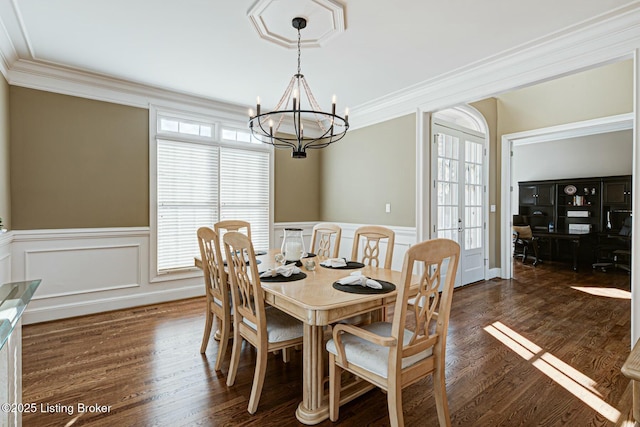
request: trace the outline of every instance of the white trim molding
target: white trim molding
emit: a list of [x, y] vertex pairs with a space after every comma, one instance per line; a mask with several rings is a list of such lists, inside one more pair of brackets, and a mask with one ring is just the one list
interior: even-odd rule
[[11, 282], [12, 275], [11, 262], [11, 246], [13, 239], [13, 234], [11, 231], [7, 232], [7, 231], [4, 232], [0, 231], [0, 283], [6, 283]]
[[52, 320], [193, 297], [204, 295], [204, 287], [201, 275], [185, 279], [178, 279], [152, 284], [149, 279], [149, 227], [126, 228], [67, 229], [14, 231], [10, 247], [11, 281], [42, 279], [41, 285], [23, 316], [25, 324]]
[[350, 118], [350, 128], [355, 129], [414, 113], [417, 105], [422, 111], [434, 111], [486, 98], [505, 91], [519, 88], [596, 66], [632, 57], [634, 49], [640, 45], [640, 3], [634, 2], [594, 18], [544, 37], [529, 42], [471, 64], [352, 108]]
[[[418, 241], [415, 227], [408, 227], [388, 225], [383, 225], [395, 232], [395, 239], [394, 250], [392, 260], [392, 268], [401, 272], [405, 253], [409, 247]], [[303, 237], [307, 250], [310, 250], [310, 243], [313, 227], [317, 222], [296, 222], [278, 223], [274, 224], [273, 241], [272, 247], [280, 247], [282, 241], [283, 231], [286, 228], [299, 228], [303, 230]], [[356, 229], [366, 224], [347, 223], [327, 221], [339, 225], [342, 229], [342, 235], [340, 245], [339, 256], [342, 257], [350, 258], [353, 245], [353, 241]], [[387, 248], [386, 243], [381, 242], [381, 259], [385, 258]]]
[[[638, 129], [638, 123], [640, 123], [640, 43], [634, 51], [634, 94], [633, 98], [634, 106], [634, 116], [635, 124], [633, 132], [633, 165], [632, 186], [635, 190], [636, 195], [633, 199], [632, 211], [636, 213], [632, 218], [632, 230], [640, 230], [640, 197], [638, 197], [638, 189], [640, 189], [640, 133]], [[630, 347], [631, 349], [640, 338], [640, 281], [638, 277], [640, 273], [640, 250], [639, 245], [634, 243], [632, 246], [632, 256], [631, 261], [632, 265], [631, 280], [631, 340]], [[635, 242], [639, 241], [636, 237]]]

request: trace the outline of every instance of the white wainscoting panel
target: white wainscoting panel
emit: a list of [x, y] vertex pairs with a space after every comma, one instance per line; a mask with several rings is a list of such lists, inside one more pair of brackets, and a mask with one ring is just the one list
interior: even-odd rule
[[197, 270], [189, 277], [150, 283], [149, 278], [149, 268], [150, 252], [148, 227], [122, 228], [13, 231], [13, 239], [11, 245], [11, 281], [39, 279], [43, 280], [22, 318], [26, 324], [175, 300], [204, 295], [203, 275]]
[[[392, 268], [399, 271], [402, 267], [404, 256], [409, 247], [417, 242], [417, 235], [415, 227], [405, 227], [382, 225], [391, 229], [396, 233], [392, 263]], [[273, 247], [280, 247], [283, 235], [284, 228], [299, 228], [303, 229], [303, 235], [306, 249], [309, 250], [311, 236], [313, 227], [317, 222], [292, 222], [288, 223], [278, 223], [274, 224], [273, 236], [274, 236]], [[359, 227], [368, 224], [360, 224], [333, 222], [342, 228], [342, 234], [339, 253], [340, 257], [350, 258], [352, 250], [355, 231]], [[386, 255], [387, 245], [381, 242], [381, 252], [380, 259], [383, 261]], [[358, 252], [361, 257], [362, 254], [362, 246]]]
[[[200, 296], [204, 295], [203, 277], [199, 271], [195, 271], [190, 276], [150, 283], [149, 276], [150, 247], [149, 242], [149, 228], [145, 227], [128, 228], [47, 230], [18, 230], [0, 235], [0, 276], [5, 282], [38, 279], [43, 281], [23, 317], [23, 323], [27, 324]], [[396, 234], [392, 268], [401, 271], [404, 254], [409, 247], [416, 242], [416, 228], [389, 226]], [[312, 230], [316, 222], [274, 223], [272, 247], [280, 247], [284, 228], [301, 228], [308, 251]], [[354, 232], [362, 224], [338, 223], [343, 230], [339, 255], [350, 258]], [[381, 245], [382, 258], [386, 255], [386, 245]]]
[[11, 245], [13, 238], [13, 232], [0, 232], [0, 284], [7, 283], [12, 281], [11, 258]]
[[25, 269], [25, 277], [32, 278], [47, 277], [47, 281], [43, 282], [33, 300], [132, 287], [140, 287], [140, 275], [141, 247], [139, 243], [129, 245], [80, 247], [76, 248], [58, 248], [42, 250], [28, 250], [24, 251]]

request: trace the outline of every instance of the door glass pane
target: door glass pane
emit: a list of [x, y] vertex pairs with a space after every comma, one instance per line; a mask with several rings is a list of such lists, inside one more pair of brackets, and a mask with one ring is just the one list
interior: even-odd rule
[[436, 181], [437, 196], [436, 225], [438, 237], [448, 238], [457, 241], [459, 237], [458, 235], [459, 204], [459, 171], [460, 163], [458, 155], [460, 142], [459, 138], [449, 135], [441, 134], [437, 134], [436, 138], [438, 150]]
[[481, 241], [483, 224], [482, 211], [482, 198], [483, 192], [482, 167], [482, 144], [472, 141], [465, 140], [465, 204], [464, 208], [465, 212], [465, 240], [464, 244], [466, 250], [479, 248], [483, 245]]

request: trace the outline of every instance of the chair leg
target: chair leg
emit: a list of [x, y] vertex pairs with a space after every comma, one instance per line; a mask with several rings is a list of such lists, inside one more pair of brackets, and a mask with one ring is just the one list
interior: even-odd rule
[[282, 358], [284, 363], [289, 363], [291, 355], [291, 348], [285, 348], [283, 349], [282, 350]]
[[266, 350], [262, 350], [258, 349], [258, 352], [254, 377], [251, 393], [248, 406], [248, 413], [253, 414], [256, 412], [260, 398], [262, 390], [266, 372], [267, 359], [268, 353]]
[[232, 347], [232, 354], [231, 359], [230, 366], [227, 378], [227, 386], [231, 386], [234, 384], [238, 366], [239, 362], [242, 342], [242, 337], [240, 336], [239, 329], [238, 325], [234, 325], [234, 339]]
[[402, 394], [401, 387], [399, 382], [395, 381], [394, 383], [389, 382], [389, 387], [387, 391], [387, 398], [389, 415], [390, 423], [391, 427], [397, 427], [404, 426], [403, 414], [402, 401]]
[[[213, 323], [214, 316], [209, 307], [207, 307], [205, 327], [201, 345], [200, 353], [204, 354], [208, 345], [209, 340]], [[209, 303], [207, 300], [207, 306]]]
[[339, 415], [339, 407], [341, 384], [341, 374], [342, 370], [335, 362], [335, 355], [330, 353], [329, 356], [329, 414], [331, 422], [337, 422]]
[[221, 335], [218, 347], [218, 352], [215, 365], [215, 370], [220, 371], [221, 369], [222, 361], [226, 353], [231, 332], [230, 327], [230, 322], [227, 320], [222, 320], [218, 319], [218, 323], [220, 326]]
[[447, 397], [443, 363], [438, 363], [433, 375], [434, 394], [439, 423], [441, 427], [449, 427], [451, 424]]

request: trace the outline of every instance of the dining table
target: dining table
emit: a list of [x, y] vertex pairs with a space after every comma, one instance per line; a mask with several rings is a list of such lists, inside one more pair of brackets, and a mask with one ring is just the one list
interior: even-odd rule
[[[329, 418], [328, 395], [328, 362], [325, 343], [331, 325], [363, 314], [379, 312], [381, 308], [393, 303], [397, 295], [397, 290], [369, 294], [346, 292], [333, 287], [334, 283], [356, 271], [372, 279], [390, 283], [398, 286], [401, 282], [401, 271], [372, 266], [363, 266], [359, 268], [330, 268], [319, 265], [327, 258], [322, 257], [302, 258], [301, 271], [307, 276], [296, 281], [261, 281], [265, 302], [299, 320], [303, 323], [303, 371], [302, 400], [297, 407], [296, 416], [301, 423], [308, 425], [315, 425]], [[360, 381], [353, 381], [342, 390], [340, 404], [348, 402], [374, 388], [370, 384]], [[280, 253], [280, 249], [273, 249], [257, 257], [260, 261], [258, 267], [259, 273], [280, 266], [275, 259], [276, 254]], [[305, 261], [314, 260], [315, 267], [311, 270], [307, 269]], [[201, 264], [196, 258], [196, 267]], [[417, 275], [413, 283], [418, 283]]]

